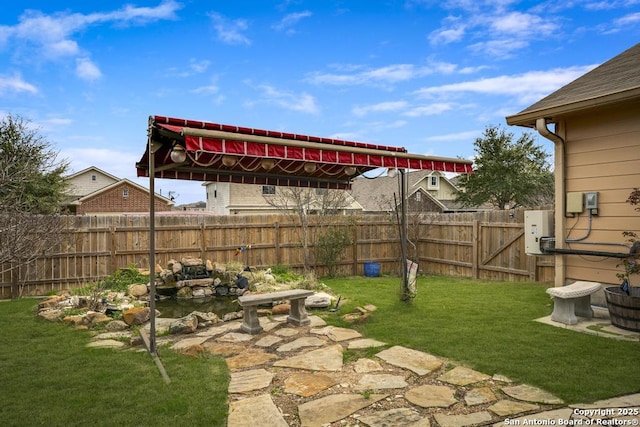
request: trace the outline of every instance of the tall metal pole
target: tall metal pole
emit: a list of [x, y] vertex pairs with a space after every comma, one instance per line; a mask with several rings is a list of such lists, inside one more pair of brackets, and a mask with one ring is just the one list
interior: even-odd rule
[[406, 172], [404, 169], [400, 169], [401, 187], [401, 253], [402, 261], [401, 259], [402, 271], [402, 292], [403, 298], [408, 298], [408, 274], [407, 261], [408, 250], [407, 246], [408, 236], [407, 205], [407, 183]]
[[156, 342], [156, 330], [155, 301], [156, 291], [155, 268], [156, 263], [155, 258], [155, 184], [154, 180], [155, 176], [155, 153], [154, 144], [151, 138], [150, 129], [148, 138], [149, 172], [149, 219], [150, 223], [149, 230], [150, 234], [149, 239], [149, 256], [150, 288], [149, 294], [150, 324], [149, 351], [152, 355], [157, 355]]

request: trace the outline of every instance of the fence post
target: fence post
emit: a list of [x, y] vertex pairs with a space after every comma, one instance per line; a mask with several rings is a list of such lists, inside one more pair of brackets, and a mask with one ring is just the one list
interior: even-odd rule
[[280, 265], [280, 240], [279, 223], [277, 220], [274, 224], [275, 242], [274, 240], [275, 250], [275, 263], [276, 265]]
[[472, 277], [476, 279], [480, 278], [480, 270], [479, 265], [480, 261], [479, 257], [480, 243], [480, 223], [478, 220], [474, 220], [472, 224]]
[[537, 265], [538, 257], [536, 256], [528, 256], [529, 258], [529, 264], [528, 262], [529, 268], [529, 276], [530, 280], [536, 282], [538, 278], [537, 271]]
[[352, 274], [357, 277], [358, 274], [358, 230], [359, 224], [357, 220], [353, 229], [353, 234], [352, 257]]
[[109, 261], [110, 267], [110, 273], [117, 271], [116, 252], [117, 252], [116, 247], [116, 227], [112, 225], [110, 228], [110, 257]]
[[200, 258], [204, 261], [206, 258], [205, 230], [204, 223], [200, 221], [200, 251], [201, 253]]

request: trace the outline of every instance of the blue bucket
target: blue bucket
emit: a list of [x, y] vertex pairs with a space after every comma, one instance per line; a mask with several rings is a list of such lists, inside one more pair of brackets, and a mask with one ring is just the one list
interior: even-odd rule
[[364, 263], [364, 275], [367, 277], [378, 277], [380, 274], [380, 263], [374, 262], [368, 262]]

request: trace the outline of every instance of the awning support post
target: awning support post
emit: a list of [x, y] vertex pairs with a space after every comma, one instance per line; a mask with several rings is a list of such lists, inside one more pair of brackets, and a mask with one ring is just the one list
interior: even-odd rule
[[156, 263], [155, 258], [155, 177], [155, 153], [154, 144], [151, 139], [151, 134], [148, 135], [149, 179], [149, 219], [150, 223], [149, 228], [149, 263], [150, 285], [149, 295], [150, 323], [149, 352], [153, 355], [157, 355], [156, 340], [156, 330], [155, 301], [156, 291], [155, 268]]
[[401, 197], [401, 255], [402, 277], [402, 299], [407, 300], [409, 295], [408, 282], [408, 273], [407, 262], [408, 249], [407, 245], [408, 239], [407, 200], [407, 186], [406, 169], [399, 169], [400, 175]]

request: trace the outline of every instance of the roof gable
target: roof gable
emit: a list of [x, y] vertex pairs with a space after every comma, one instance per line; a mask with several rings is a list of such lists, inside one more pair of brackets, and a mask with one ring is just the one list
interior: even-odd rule
[[67, 180], [73, 179], [81, 176], [91, 174], [89, 173], [99, 174], [114, 181], [118, 181], [120, 178], [108, 173], [105, 171], [94, 166], [89, 167], [82, 170], [67, 176], [64, 178]]
[[[115, 188], [122, 187], [120, 186], [128, 185], [141, 191], [149, 195], [150, 190], [136, 183], [125, 178], [105, 187], [102, 188], [97, 191], [84, 196], [77, 199], [71, 204], [80, 204], [85, 201], [96, 197]], [[172, 200], [165, 197], [156, 193], [155, 198], [164, 202], [169, 205], [173, 205], [174, 203]]]

